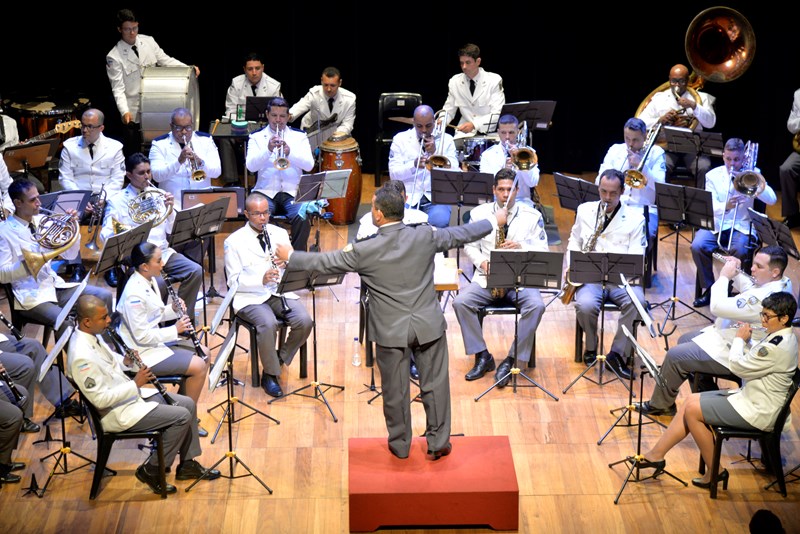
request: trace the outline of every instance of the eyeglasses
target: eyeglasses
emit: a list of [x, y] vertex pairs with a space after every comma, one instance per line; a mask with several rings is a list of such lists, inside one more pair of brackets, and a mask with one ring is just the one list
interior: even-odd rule
[[684, 84], [686, 83], [686, 79], [680, 78], [682, 79], [670, 79], [669, 82], [670, 84], [681, 85], [679, 84]]
[[184, 126], [180, 126], [173, 124], [172, 125], [172, 129], [176, 131], [190, 132], [193, 131], [193, 126], [191, 125]]
[[777, 314], [771, 314], [762, 311], [760, 314], [761, 318], [765, 320], [771, 320], [771, 319], [779, 317], [779, 315]]
[[139, 25], [128, 28], [124, 28], [126, 27], [121, 28], [121, 31], [124, 33], [137, 33], [139, 30]]
[[92, 130], [97, 129], [103, 126], [104, 125], [97, 125], [81, 124], [80, 128], [82, 129], [80, 130]]
[[247, 211], [248, 214], [253, 217], [267, 217], [269, 216], [269, 212], [268, 211], [264, 212], [253, 212]]

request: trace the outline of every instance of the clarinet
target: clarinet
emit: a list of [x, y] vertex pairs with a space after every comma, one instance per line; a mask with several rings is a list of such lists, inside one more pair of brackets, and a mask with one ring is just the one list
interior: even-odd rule
[[12, 334], [19, 342], [23, 337], [22, 333], [0, 312], [0, 321], [9, 329]]
[[[270, 265], [272, 269], [278, 270], [278, 266], [276, 264], [274, 260], [274, 256], [272, 251], [271, 242], [267, 229], [267, 225], [265, 223], [262, 228], [262, 232], [267, 249], [266, 251], [269, 256], [270, 261]], [[291, 311], [286, 300], [285, 296], [281, 294], [279, 297], [281, 301], [282, 309], [282, 314], [285, 316]]]
[[17, 388], [7, 371], [4, 368], [0, 373], [0, 380], [5, 382], [15, 398], [15, 402], [16, 406], [21, 407], [24, 402], [25, 402], [26, 398]]
[[[109, 336], [125, 351], [125, 356], [132, 360], [140, 370], [146, 367], [144, 363], [136, 350], [130, 348], [127, 345], [119, 334], [112, 326], [107, 329]], [[164, 385], [159, 382], [157, 378], [154, 378], [148, 381], [154, 386], [161, 395], [166, 403], [173, 406], [177, 405], [177, 403], [168, 393]]]
[[[172, 285], [172, 280], [166, 273], [162, 273], [162, 277], [167, 286], [167, 290], [171, 298], [178, 306], [179, 319], [187, 315], [187, 311], [184, 305], [181, 301]], [[196, 354], [205, 361], [208, 359], [203, 349], [194, 326], [190, 323], [189, 329], [187, 331], [194, 346]]]

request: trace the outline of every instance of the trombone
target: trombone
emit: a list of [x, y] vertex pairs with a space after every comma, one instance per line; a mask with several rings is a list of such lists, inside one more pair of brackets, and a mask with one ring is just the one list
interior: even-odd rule
[[[720, 230], [718, 236], [717, 243], [719, 247], [729, 253], [739, 205], [742, 196], [752, 198], [756, 197], [763, 192], [766, 186], [766, 181], [763, 175], [755, 171], [755, 165], [757, 158], [759, 144], [748, 141], [745, 146], [744, 162], [740, 171], [731, 171], [732, 184], [728, 189], [725, 202], [726, 208], [729, 201], [735, 197], [737, 201], [733, 210], [733, 216], [730, 229], [727, 247], [722, 247], [721, 241], [724, 228], [725, 213], [724, 211], [720, 222]], [[735, 189], [732, 197], [731, 193], [731, 188]]]
[[280, 125], [276, 125], [276, 135], [279, 139], [280, 143], [277, 156], [273, 164], [276, 169], [281, 170], [287, 170], [290, 166], [290, 162], [287, 157], [286, 159], [284, 147], [285, 142], [283, 138], [283, 131], [285, 131], [285, 127], [282, 131]]
[[106, 206], [107, 194], [104, 189], [105, 183], [102, 183], [100, 192], [99, 192], [94, 202], [91, 202], [93, 209], [87, 230], [90, 232], [94, 232], [91, 241], [85, 245], [85, 248], [95, 251], [99, 249], [97, 242], [100, 228], [102, 225], [103, 215]]
[[626, 185], [636, 189], [644, 188], [647, 184], [647, 178], [642, 172], [647, 158], [653, 145], [658, 137], [663, 124], [659, 122], [652, 128], [648, 132], [643, 147], [644, 152], [636, 169], [629, 169], [624, 172], [624, 180]]
[[434, 168], [451, 168], [451, 161], [444, 155], [445, 127], [447, 126], [448, 112], [444, 109], [437, 112], [434, 116], [434, 128], [431, 135], [436, 141], [434, 154], [429, 156], [426, 161], [426, 167], [429, 171]]
[[523, 124], [517, 137], [516, 152], [512, 157], [511, 152], [512, 147], [508, 144], [504, 145], [507, 156], [512, 158], [512, 163], [518, 170], [529, 170], [533, 167], [538, 164], [538, 157], [535, 151], [527, 144], [528, 136], [528, 130], [527, 121], [523, 121]]

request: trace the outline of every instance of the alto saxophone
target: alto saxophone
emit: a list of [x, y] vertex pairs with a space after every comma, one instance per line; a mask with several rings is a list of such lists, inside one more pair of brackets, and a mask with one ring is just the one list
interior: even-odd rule
[[[498, 225], [498, 228], [496, 232], [495, 249], [499, 249], [505, 241], [506, 237], [505, 227]], [[491, 295], [493, 299], [501, 299], [505, 297], [507, 293], [507, 288], [491, 288]]]
[[[602, 214], [607, 210], [607, 203], [601, 200], [598, 207], [594, 232], [584, 244], [580, 251], [585, 253], [594, 251], [598, 239], [603, 230], [603, 219]], [[578, 287], [583, 284], [577, 284], [570, 282], [568, 272], [561, 294], [561, 300], [563, 304], [568, 305], [573, 299]]]

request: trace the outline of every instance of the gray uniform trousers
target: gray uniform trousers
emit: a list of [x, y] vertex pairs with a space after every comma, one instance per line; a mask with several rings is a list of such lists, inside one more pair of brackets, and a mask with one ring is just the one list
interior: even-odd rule
[[[600, 314], [600, 307], [604, 301], [601, 284], [584, 284], [577, 289], [575, 296], [576, 317], [585, 334], [585, 351], [596, 351], [598, 346], [598, 318]], [[625, 325], [631, 333], [633, 323], [639, 316], [638, 312], [625, 289], [615, 284], [606, 284], [607, 299], [617, 305], [621, 311], [621, 315], [618, 320], [618, 327], [610, 349], [606, 353], [613, 351], [626, 358], [630, 348], [630, 343], [622, 330], [621, 326]], [[641, 288], [637, 286], [631, 286], [640, 303], [644, 304], [644, 298]]]
[[654, 408], [665, 409], [673, 406], [678, 395], [680, 386], [692, 373], [705, 373], [715, 375], [730, 375], [731, 371], [726, 367], [715, 360], [691, 340], [702, 332], [694, 331], [682, 335], [679, 339], [679, 344], [668, 350], [660, 369], [666, 388], [656, 387], [650, 401], [650, 406]]
[[[159, 406], [150, 412], [128, 430], [133, 432], [154, 430], [166, 427], [162, 437], [164, 450], [165, 468], [172, 465], [176, 455], [180, 454], [181, 463], [199, 456], [202, 451], [199, 441], [196, 411], [196, 406], [192, 399], [180, 394], [170, 393], [169, 395], [177, 402], [176, 406], [168, 405], [159, 393], [146, 400], [158, 402]], [[148, 461], [149, 466], [155, 470], [158, 466], [158, 455], [152, 454]]]
[[15, 382], [15, 384], [20, 393], [26, 397], [26, 401], [22, 408], [18, 407], [13, 404], [0, 392], [0, 464], [10, 464], [12, 460], [12, 452], [17, 446], [19, 437], [23, 423], [23, 411], [32, 407], [33, 403], [27, 389]]
[[[492, 297], [490, 289], [480, 287], [479, 283], [473, 282], [466, 288], [460, 291], [452, 304], [461, 329], [466, 354], [475, 354], [487, 348], [483, 335], [477, 312], [479, 308], [492, 304], [514, 305], [517, 293], [513, 290], [509, 290], [506, 296], [500, 300], [496, 300]], [[519, 305], [520, 309], [518, 331], [518, 361], [528, 362], [532, 351], [534, 335], [545, 309], [539, 290], [527, 288], [519, 292]], [[508, 352], [508, 357], [513, 358], [514, 353], [513, 337]]]
[[[39, 369], [46, 356], [41, 344], [26, 338], [19, 341], [6, 340], [0, 343], [0, 361], [17, 387], [21, 386], [29, 391], [33, 391], [35, 382], [38, 376]], [[52, 367], [45, 377], [45, 382], [51, 382], [57, 386], [59, 375], [58, 370]], [[24, 407], [25, 417], [31, 418], [33, 414], [33, 402], [28, 402]], [[34, 348], [38, 346], [43, 355], [36, 351], [25, 350], [30, 346]]]

